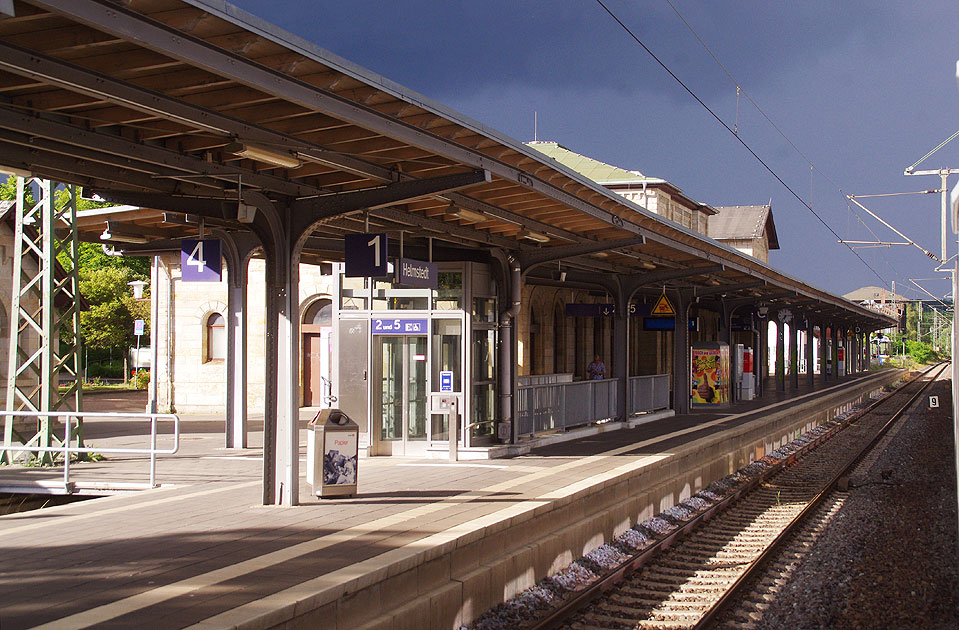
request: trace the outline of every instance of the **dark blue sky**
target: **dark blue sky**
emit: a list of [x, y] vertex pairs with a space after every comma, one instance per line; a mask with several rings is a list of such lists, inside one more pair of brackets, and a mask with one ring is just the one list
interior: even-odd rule
[[[521, 141], [533, 140], [534, 110], [538, 117], [538, 136], [603, 161], [669, 180], [695, 199], [715, 206], [772, 203], [782, 249], [771, 254], [771, 265], [817, 286], [839, 294], [883, 282], [842, 244], [726, 130], [676, 82], [593, 0], [557, 1], [314, 0], [236, 0], [238, 7]], [[959, 5], [953, 0], [894, 2], [813, 0], [804, 2], [672, 0], [673, 4], [752, 99], [815, 166], [811, 167], [744, 97], [739, 99], [738, 126], [740, 137], [845, 240], [873, 240], [843, 195], [938, 189], [938, 177], [904, 177], [902, 171], [959, 128], [956, 63], [959, 58]], [[736, 87], [665, 1], [605, 0], [608, 7], [731, 128], [737, 123]], [[861, 200], [868, 207], [934, 253], [940, 251], [938, 194]], [[859, 249], [858, 254], [889, 284], [910, 297], [923, 296], [908, 279], [933, 277], [934, 263], [913, 247]], [[920, 165], [920, 169], [959, 168], [959, 138]], [[861, 211], [858, 216], [884, 241], [903, 240]], [[920, 281], [936, 295], [949, 291], [947, 281]], [[950, 233], [949, 256], [956, 252], [955, 236]]]

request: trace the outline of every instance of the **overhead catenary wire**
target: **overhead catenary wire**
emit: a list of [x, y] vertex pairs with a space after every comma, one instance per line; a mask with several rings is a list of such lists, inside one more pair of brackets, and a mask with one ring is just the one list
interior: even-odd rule
[[[838, 233], [788, 184], [763, 159], [724, 121], [637, 36], [602, 0], [596, 0], [597, 4], [642, 48], [705, 110], [731, 134], [735, 137], [744, 148], [797, 200], [812, 213], [823, 226], [840, 241], [842, 240]], [[850, 252], [885, 285], [887, 281], [851, 247], [846, 245]]]
[[696, 31], [670, 0], [665, 0], [670, 7], [704, 49], [722, 70], [737, 89], [737, 124], [738, 122], [738, 101], [740, 92], [766, 121], [814, 171], [818, 173], [838, 191], [841, 195], [845, 196], [843, 189], [824, 172], [816, 166], [812, 161], [782, 130], [750, 96], [722, 63]]
[[923, 194], [937, 194], [944, 191], [941, 189], [933, 189], [935, 190], [914, 191], [891, 193], [867, 194], [858, 194], [854, 196], [857, 198], [871, 198], [888, 197]]
[[[747, 99], [766, 121], [794, 150], [810, 167], [810, 210], [812, 210], [812, 195], [813, 173], [818, 172], [843, 198], [847, 196], [844, 190], [824, 172], [817, 167], [803, 152], [749, 95], [736, 79], [732, 75], [688, 21], [670, 0], [664, 0], [700, 44], [736, 87], [737, 91], [736, 122], [736, 134], [738, 138], [739, 104], [740, 93]], [[875, 236], [877, 241], [881, 240], [856, 211], [847, 205], [847, 208], [866, 229]], [[920, 162], [950, 141], [950, 138], [920, 160]], [[861, 258], [859, 259], [878, 276], [879, 274]], [[846, 231], [851, 231], [849, 226]], [[850, 248], [854, 251], [857, 248]]]
[[943, 262], [940, 258], [928, 250], [924, 248], [870, 210], [865, 206], [856, 200], [855, 196], [851, 195], [847, 195], [849, 200], [861, 208], [881, 223], [922, 251], [928, 257], [938, 262]]
[[[803, 152], [749, 95], [736, 79], [732, 75], [688, 21], [670, 0], [665, 1], [694, 37], [736, 87], [737, 91], [736, 122], [736, 134], [738, 138], [739, 104], [740, 93], [747, 99], [766, 121], [794, 150], [810, 167], [810, 210], [812, 210], [812, 195], [813, 173], [818, 172], [841, 196], [846, 197], [845, 191], [824, 172], [819, 169]], [[866, 229], [875, 236], [874, 232], [856, 211], [847, 205], [847, 208]], [[859, 259], [878, 276], [877, 272], [861, 258]], [[850, 248], [854, 253], [856, 248]], [[847, 226], [847, 231], [851, 230]], [[876, 240], [880, 240], [877, 235]]]
[[[921, 163], [940, 149], [957, 137], [959, 137], [959, 130], [958, 130], [942, 142], [913, 164], [905, 169], [905, 173], [910, 173]], [[959, 79], [959, 73], [957, 73], [957, 79]]]

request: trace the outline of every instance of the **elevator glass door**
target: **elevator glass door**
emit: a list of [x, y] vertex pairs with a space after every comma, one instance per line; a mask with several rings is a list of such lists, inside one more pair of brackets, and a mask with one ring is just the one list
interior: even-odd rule
[[428, 413], [427, 408], [428, 389], [427, 374], [427, 338], [423, 336], [377, 336], [374, 351], [374, 380], [373, 405], [374, 409], [373, 450], [375, 455], [424, 455], [426, 447]]

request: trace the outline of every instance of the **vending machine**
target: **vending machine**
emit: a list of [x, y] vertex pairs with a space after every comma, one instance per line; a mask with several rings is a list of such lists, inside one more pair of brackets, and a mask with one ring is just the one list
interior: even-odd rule
[[742, 394], [741, 390], [742, 386], [744, 354], [744, 344], [736, 344], [733, 346], [732, 359], [732, 369], [733, 389], [734, 401], [742, 400]]
[[740, 400], [752, 400], [755, 396], [755, 382], [754, 365], [753, 348], [747, 346], [743, 351], [743, 358], [742, 379], [740, 393]]

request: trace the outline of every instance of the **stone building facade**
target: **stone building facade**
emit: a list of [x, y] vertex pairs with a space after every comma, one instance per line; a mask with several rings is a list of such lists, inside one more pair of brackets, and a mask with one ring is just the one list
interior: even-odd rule
[[[225, 266], [220, 283], [193, 283], [183, 281], [179, 253], [158, 256], [159, 283], [154, 289], [158, 302], [158, 314], [154, 337], [157, 341], [157, 397], [159, 409], [185, 413], [223, 413], [226, 401], [225, 326], [227, 316], [228, 278]], [[262, 362], [265, 355], [266, 305], [265, 299], [264, 262], [254, 258], [250, 263], [246, 313], [248, 334], [247, 403], [252, 414], [264, 405], [265, 373]], [[317, 312], [332, 301], [333, 279], [328, 266], [302, 264], [300, 268], [300, 312], [305, 321], [301, 321], [301, 336], [306, 344], [326, 326], [316, 323]], [[325, 367], [328, 381], [329, 355], [324, 359], [317, 355], [315, 364], [301, 371], [301, 378]], [[322, 406], [322, 398], [301, 401], [306, 406]], [[327, 331], [325, 352], [329, 353], [329, 335]], [[309, 395], [310, 389], [303, 386], [304, 395]], [[309, 357], [311, 353], [301, 352], [301, 357]]]

